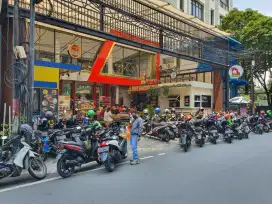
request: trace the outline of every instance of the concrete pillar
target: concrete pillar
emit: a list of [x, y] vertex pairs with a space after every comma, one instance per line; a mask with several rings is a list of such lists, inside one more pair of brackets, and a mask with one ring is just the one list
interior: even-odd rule
[[214, 72], [214, 84], [213, 89], [214, 101], [214, 107], [215, 111], [221, 111], [223, 108], [223, 83], [221, 74], [221, 70], [219, 69], [215, 71]]
[[115, 103], [118, 104], [119, 104], [119, 98], [120, 92], [118, 84], [116, 87], [116, 94]]
[[54, 32], [55, 40], [55, 62], [60, 62], [60, 48], [61, 44], [60, 46], [60, 40], [58, 36], [56, 36], [56, 32]]

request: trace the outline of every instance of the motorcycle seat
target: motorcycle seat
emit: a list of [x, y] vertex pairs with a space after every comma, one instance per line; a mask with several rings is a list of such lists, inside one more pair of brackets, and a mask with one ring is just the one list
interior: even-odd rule
[[200, 127], [195, 127], [195, 131], [197, 132], [201, 132], [203, 129]]
[[84, 147], [84, 142], [82, 141], [76, 141], [78, 142], [70, 141], [66, 141], [62, 142], [63, 145], [68, 144], [82, 147], [83, 145]]
[[165, 126], [167, 124], [165, 123], [153, 123], [152, 126], [154, 127]]
[[211, 133], [215, 133], [219, 132], [215, 129], [208, 131]]

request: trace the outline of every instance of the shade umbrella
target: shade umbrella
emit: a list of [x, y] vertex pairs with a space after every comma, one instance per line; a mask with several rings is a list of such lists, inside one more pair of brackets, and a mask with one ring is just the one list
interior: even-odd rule
[[251, 100], [241, 96], [237, 97], [235, 97], [229, 100], [229, 102], [233, 103], [234, 104], [247, 104], [251, 103]]

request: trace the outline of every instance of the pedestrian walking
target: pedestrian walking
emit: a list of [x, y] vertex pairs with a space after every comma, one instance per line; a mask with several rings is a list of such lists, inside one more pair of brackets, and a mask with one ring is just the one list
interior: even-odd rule
[[142, 133], [142, 118], [136, 113], [138, 112], [134, 110], [131, 114], [132, 115], [132, 119], [130, 127], [130, 142], [133, 155], [132, 156], [132, 160], [130, 160], [130, 164], [133, 165], [138, 164], [140, 163], [139, 159], [138, 150], [138, 142]]

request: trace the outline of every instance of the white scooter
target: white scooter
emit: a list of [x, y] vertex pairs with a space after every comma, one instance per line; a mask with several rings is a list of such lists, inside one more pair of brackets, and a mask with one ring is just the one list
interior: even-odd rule
[[[27, 169], [29, 173], [33, 178], [38, 179], [42, 179], [46, 177], [47, 173], [47, 168], [45, 164], [38, 154], [32, 151], [30, 145], [24, 142], [22, 142], [20, 136], [17, 136], [6, 143], [0, 150], [0, 179], [2, 179], [6, 177], [15, 177], [20, 176], [23, 169]], [[3, 136], [2, 139], [8, 139]]]

